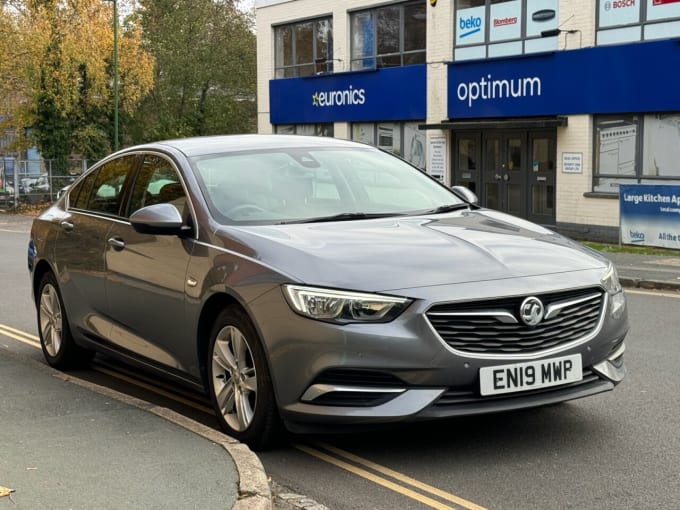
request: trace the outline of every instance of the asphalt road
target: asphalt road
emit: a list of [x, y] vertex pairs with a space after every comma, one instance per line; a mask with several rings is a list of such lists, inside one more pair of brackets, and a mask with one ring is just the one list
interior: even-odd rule
[[[453, 508], [526, 509], [566, 509], [675, 508], [680, 500], [680, 436], [677, 432], [680, 425], [680, 299], [677, 294], [639, 291], [628, 291], [631, 331], [628, 337], [626, 357], [628, 376], [616, 391], [573, 402], [526, 411], [398, 427], [369, 433], [340, 436], [294, 437], [285, 448], [258, 454], [273, 482], [283, 491], [297, 494], [293, 508], [344, 510]], [[30, 334], [36, 335], [34, 312], [29, 296], [25, 257], [27, 233], [0, 231], [0, 325], [8, 325]], [[130, 382], [117, 368], [100, 364], [78, 375], [172, 408], [213, 426], [216, 422], [197, 394], [184, 394], [180, 403], [173, 396], [158, 394], [163, 381]], [[0, 335], [0, 346], [36, 359], [42, 358], [38, 348]]]

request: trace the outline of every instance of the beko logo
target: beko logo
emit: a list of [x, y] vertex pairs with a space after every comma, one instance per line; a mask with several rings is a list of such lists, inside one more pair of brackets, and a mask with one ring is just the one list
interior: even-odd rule
[[508, 79], [493, 79], [491, 74], [490, 74], [476, 82], [460, 83], [457, 88], [457, 96], [460, 101], [466, 101], [469, 107], [478, 99], [484, 100], [510, 98], [517, 98], [531, 96], [541, 96], [542, 90], [542, 85], [540, 77], [524, 77]]
[[366, 92], [364, 88], [355, 89], [350, 85], [348, 89], [316, 92], [312, 96], [312, 100], [313, 106], [325, 107], [332, 106], [361, 105], [365, 104], [366, 98]]
[[459, 38], [463, 38], [478, 32], [480, 32], [482, 25], [482, 18], [480, 17], [471, 16], [467, 18], [459, 18]]

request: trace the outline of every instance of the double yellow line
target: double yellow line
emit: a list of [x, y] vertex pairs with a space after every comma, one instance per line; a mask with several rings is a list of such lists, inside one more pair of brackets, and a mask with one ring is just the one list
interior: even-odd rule
[[[294, 448], [316, 458], [425, 505], [438, 510], [485, 510], [483, 507], [403, 474], [341, 449], [325, 443], [315, 443], [313, 447], [308, 445], [294, 444]], [[166, 391], [154, 384], [149, 384], [140, 380], [101, 366], [93, 365], [92, 369], [183, 404], [211, 415], [215, 415], [212, 409], [182, 397], [172, 392]], [[0, 323], [0, 334], [18, 341], [35, 348], [41, 349], [39, 337]]]
[[[294, 447], [299, 450], [393, 491], [436, 509], [443, 510], [456, 510], [460, 508], [471, 510], [486, 510], [485, 508], [474, 503], [444, 491], [398, 472], [333, 446], [325, 443], [315, 443], [316, 449], [306, 445], [295, 444]], [[436, 500], [426, 494], [433, 496], [458, 506], [451, 506]], [[407, 486], [412, 487], [422, 492], [417, 492]], [[326, 451], [330, 453], [323, 453], [322, 449]]]
[[22, 331], [0, 323], [0, 335], [3, 335], [18, 341], [35, 348], [41, 348], [40, 341], [38, 337], [34, 335], [29, 334]]

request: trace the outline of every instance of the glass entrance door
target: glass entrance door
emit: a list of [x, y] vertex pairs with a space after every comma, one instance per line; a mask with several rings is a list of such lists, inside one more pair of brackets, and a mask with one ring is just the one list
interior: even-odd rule
[[554, 132], [530, 132], [528, 141], [529, 155], [531, 159], [531, 166], [528, 177], [528, 191], [529, 205], [527, 218], [534, 222], [546, 225], [555, 225], [555, 190], [556, 168], [556, 137]]
[[487, 207], [525, 218], [527, 211], [526, 202], [527, 142], [527, 136], [525, 131], [514, 133], [484, 133], [482, 139], [482, 176], [481, 203]]
[[557, 135], [555, 130], [545, 129], [534, 130], [488, 130], [454, 131], [453, 172], [451, 183], [468, 187], [478, 195], [482, 206], [512, 214], [545, 225], [555, 225], [555, 203], [556, 143]]

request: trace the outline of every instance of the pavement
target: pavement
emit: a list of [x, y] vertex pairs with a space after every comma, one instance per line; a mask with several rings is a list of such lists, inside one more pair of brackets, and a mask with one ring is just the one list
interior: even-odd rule
[[[150, 509], [183, 508], [250, 510], [269, 510], [278, 506], [262, 464], [249, 448], [230, 437], [172, 411], [76, 378], [52, 369], [45, 364], [11, 352], [0, 343], [0, 509], [108, 509], [139, 508]], [[609, 253], [608, 257], [616, 264], [623, 287], [680, 292], [680, 257]], [[31, 218], [1, 214], [0, 226], [30, 229]]]

